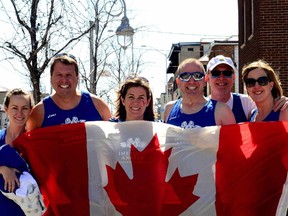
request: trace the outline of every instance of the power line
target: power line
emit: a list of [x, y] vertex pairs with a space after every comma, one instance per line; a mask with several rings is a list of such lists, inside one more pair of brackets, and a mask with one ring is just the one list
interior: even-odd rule
[[[179, 35], [195, 36], [208, 37], [231, 37], [231, 35], [216, 35], [200, 34], [195, 34], [187, 33], [171, 32], [155, 31], [144, 30], [146, 31], [144, 32], [149, 32], [153, 33], [164, 34]], [[235, 36], [237, 36], [236, 34]]]

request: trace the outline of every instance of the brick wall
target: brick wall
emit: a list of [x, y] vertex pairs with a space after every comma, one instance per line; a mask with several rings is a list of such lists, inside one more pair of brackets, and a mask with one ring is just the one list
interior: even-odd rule
[[[244, 38], [244, 32], [248, 32], [251, 27], [251, 20], [253, 20], [250, 12], [244, 14], [244, 6], [247, 11], [251, 10], [250, 4], [251, 0], [238, 0], [239, 18], [239, 69], [241, 70], [245, 64], [258, 59], [263, 59], [270, 63], [274, 70], [279, 73], [280, 78], [285, 96], [288, 96], [288, 19], [288, 4], [287, 0], [254, 0], [253, 10], [254, 14], [254, 30], [251, 34], [247, 34]], [[246, 14], [245, 18], [247, 25], [244, 27], [244, 15]]]

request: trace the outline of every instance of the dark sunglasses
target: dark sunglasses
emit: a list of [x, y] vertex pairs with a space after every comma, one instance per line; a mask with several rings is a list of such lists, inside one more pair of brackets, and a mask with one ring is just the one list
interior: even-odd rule
[[233, 71], [229, 70], [221, 71], [213, 70], [212, 72], [211, 70], [211, 74], [213, 78], [218, 78], [222, 73], [223, 75], [224, 76], [228, 78], [231, 78], [233, 73]]
[[182, 72], [184, 73], [180, 73], [178, 76], [179, 79], [183, 82], [188, 82], [191, 78], [192, 76], [195, 81], [199, 81], [203, 80], [204, 76], [205, 76], [203, 72]]
[[263, 77], [259, 77], [258, 79], [250, 78], [248, 78], [244, 80], [246, 87], [254, 87], [256, 85], [256, 81], [260, 86], [266, 86], [269, 82], [269, 78], [266, 76], [261, 76]]
[[77, 62], [77, 60], [75, 56], [71, 54], [65, 53], [59, 53], [54, 56], [54, 57], [58, 58], [56, 57], [69, 56], [67, 57], [71, 58]]

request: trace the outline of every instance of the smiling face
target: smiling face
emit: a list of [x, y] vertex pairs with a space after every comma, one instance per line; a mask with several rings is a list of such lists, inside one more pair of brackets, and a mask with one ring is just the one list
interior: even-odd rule
[[56, 61], [54, 67], [53, 72], [51, 76], [51, 85], [58, 95], [64, 96], [68, 96], [75, 93], [77, 87], [78, 81], [78, 77], [76, 74], [75, 65], [71, 64], [66, 64], [59, 62], [61, 61]]
[[[183, 94], [190, 95], [203, 95], [204, 89], [205, 85], [206, 87], [206, 81], [205, 83], [204, 79], [197, 81], [192, 77], [191, 77], [189, 81], [186, 82], [182, 81], [178, 78], [176, 80], [177, 85]], [[201, 63], [194, 61], [196, 62], [191, 62], [187, 63], [180, 67], [179, 74], [181, 74], [185, 72], [201, 72], [204, 74], [201, 64]]]
[[150, 102], [150, 97], [148, 100], [147, 96], [146, 91], [143, 87], [132, 87], [127, 90], [125, 97], [126, 98], [121, 98], [121, 101], [125, 108], [126, 112], [126, 121], [133, 120], [143, 120], [144, 118], [144, 113]]
[[[222, 95], [224, 94], [228, 96], [226, 97], [230, 97], [230, 93], [232, 89], [235, 78], [235, 76], [234, 71], [233, 73], [231, 76], [224, 76], [224, 74], [222, 73], [220, 73], [220, 76], [212, 76], [211, 72], [210, 70], [207, 75], [207, 80], [211, 88], [211, 95]], [[221, 64], [217, 66], [211, 71], [222, 71], [220, 72], [226, 71], [232, 71], [234, 70], [228, 65], [226, 64]]]
[[26, 123], [30, 114], [31, 110], [31, 104], [30, 100], [29, 95], [11, 95], [10, 97], [10, 101], [8, 107], [5, 106], [5, 110], [7, 114], [11, 125], [24, 126]]
[[[250, 87], [246, 86], [246, 89], [249, 96], [257, 103], [267, 101], [265, 100], [273, 98], [271, 91], [273, 87], [274, 83], [271, 81], [270, 81], [266, 84], [268, 85], [261, 86], [257, 81], [254, 86]], [[267, 76], [266, 72], [262, 69], [261, 68], [257, 68], [250, 71], [245, 79], [251, 79], [257, 80], [261, 77], [267, 77]]]

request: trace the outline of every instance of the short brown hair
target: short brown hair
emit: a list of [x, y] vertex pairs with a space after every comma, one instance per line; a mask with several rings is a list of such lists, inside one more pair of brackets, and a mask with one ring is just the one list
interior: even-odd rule
[[56, 62], [60, 62], [66, 65], [74, 65], [75, 67], [76, 76], [78, 76], [79, 72], [79, 70], [77, 62], [76, 57], [70, 54], [64, 53], [59, 53], [61, 54], [56, 54], [51, 60], [50, 72], [50, 76], [52, 76], [52, 75], [55, 65]]
[[3, 106], [9, 107], [10, 101], [11, 96], [16, 95], [25, 95], [26, 97], [26, 94], [29, 98], [30, 102], [30, 108], [32, 108], [33, 104], [32, 98], [30, 94], [22, 89], [20, 88], [15, 88], [7, 92], [6, 96], [5, 96], [3, 104], [5, 105]]

